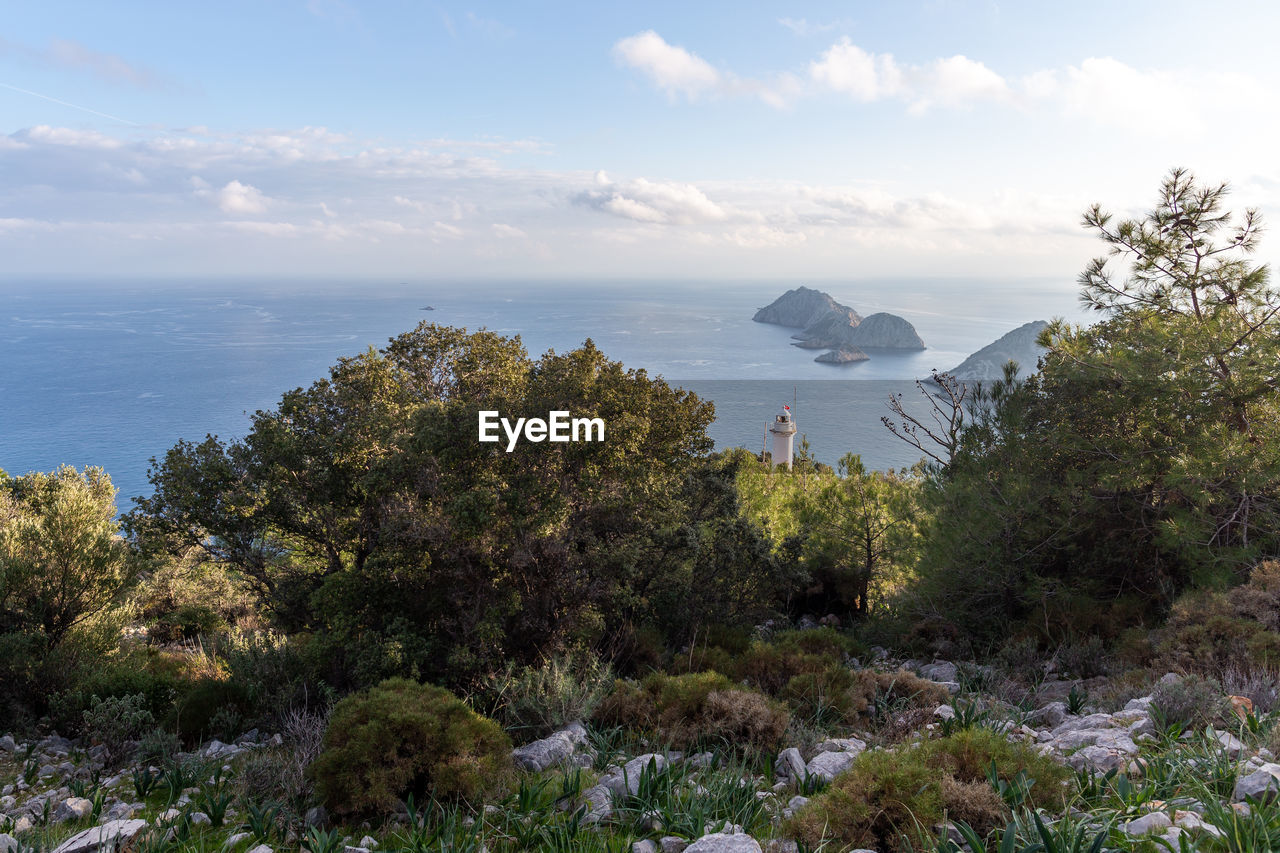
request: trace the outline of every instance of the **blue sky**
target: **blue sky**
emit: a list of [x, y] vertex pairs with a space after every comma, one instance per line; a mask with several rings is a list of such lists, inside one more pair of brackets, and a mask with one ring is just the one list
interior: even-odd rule
[[1166, 169], [1176, 164], [1236, 186], [1235, 203], [1280, 212], [1278, 7], [1271, 3], [1075, 2], [477, 4], [336, 0], [159, 3], [119, 2], [13, 4], [0, 27], [0, 245], [8, 276], [332, 275], [406, 278], [520, 276], [540, 278], [969, 276], [1073, 278], [1097, 246], [1077, 225], [1082, 210], [1094, 200], [1123, 213], [1145, 209]]

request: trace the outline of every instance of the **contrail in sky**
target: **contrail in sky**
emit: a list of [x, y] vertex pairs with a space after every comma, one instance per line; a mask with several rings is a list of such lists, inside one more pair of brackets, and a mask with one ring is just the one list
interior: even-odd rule
[[134, 126], [139, 126], [137, 122], [132, 121], [95, 110], [36, 92], [24, 89], [0, 81], [0, 87], [47, 100], [58, 104], [76, 109], [118, 122]]

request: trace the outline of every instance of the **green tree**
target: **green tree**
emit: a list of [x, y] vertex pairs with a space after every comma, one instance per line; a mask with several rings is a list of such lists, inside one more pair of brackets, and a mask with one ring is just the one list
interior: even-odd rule
[[66, 465], [51, 473], [35, 473], [0, 481], [0, 631], [38, 634], [49, 647], [59, 646], [76, 627], [108, 609], [117, 599], [132, 575], [128, 547], [119, 535], [115, 515], [115, 491], [108, 476], [99, 468], [86, 468], [82, 473]]
[[1156, 207], [1142, 217], [1118, 222], [1095, 205], [1083, 220], [1110, 248], [1107, 256], [1092, 260], [1080, 278], [1082, 301], [1102, 316], [1085, 328], [1052, 323], [1040, 340], [1048, 348], [1039, 374], [1021, 385], [1011, 380], [980, 396], [946, 476], [931, 491], [934, 510], [922, 565], [930, 570], [914, 601], [917, 612], [994, 641], [1018, 621], [1057, 641], [1067, 632], [1113, 631], [1117, 625], [1159, 616], [1188, 584], [1216, 585], [1242, 580], [1248, 565], [1280, 548], [1280, 423], [1273, 367], [1280, 352], [1280, 298], [1269, 286], [1268, 268], [1252, 261], [1261, 223], [1255, 211], [1236, 219], [1224, 209], [1226, 185], [1201, 186], [1187, 171], [1175, 170], [1163, 181]]
[[[335, 686], [363, 686], [395, 674], [463, 682], [508, 659], [528, 661], [574, 644], [607, 645], [622, 625], [672, 621], [659, 604], [679, 577], [735, 576], [730, 617], [746, 618], [760, 603], [745, 587], [766, 555], [732, 519], [737, 505], [711, 499], [714, 478], [697, 480], [712, 444], [705, 433], [714, 409], [697, 397], [606, 359], [590, 341], [577, 350], [530, 359], [518, 339], [424, 324], [380, 349], [338, 362], [328, 378], [286, 394], [277, 410], [258, 412], [244, 441], [179, 443], [150, 472], [155, 491], [128, 519], [138, 536], [175, 552], [194, 545], [251, 580], [281, 630], [310, 635], [323, 676]], [[493, 409], [511, 421], [559, 410], [606, 422], [605, 441], [505, 445], [477, 441], [478, 413]]]

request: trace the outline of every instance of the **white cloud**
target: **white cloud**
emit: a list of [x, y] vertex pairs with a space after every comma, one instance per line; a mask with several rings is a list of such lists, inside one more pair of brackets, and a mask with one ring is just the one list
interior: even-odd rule
[[905, 89], [902, 71], [890, 54], [872, 54], [851, 43], [848, 38], [843, 38], [824, 52], [820, 59], [810, 64], [810, 76], [820, 84], [834, 91], [849, 95], [859, 101], [868, 102], [901, 94]]
[[679, 46], [670, 45], [654, 31], [648, 30], [633, 36], [622, 39], [615, 44], [613, 50], [615, 58], [624, 65], [637, 69], [672, 98], [682, 95], [691, 100], [716, 89], [723, 82], [720, 73], [703, 59]]
[[724, 207], [711, 200], [705, 193], [694, 185], [669, 182], [657, 182], [642, 178], [621, 184], [613, 183], [604, 172], [597, 172], [594, 181], [597, 188], [580, 193], [573, 199], [576, 203], [624, 218], [647, 223], [681, 225], [719, 221], [725, 219], [728, 213]]
[[7, 41], [0, 37], [0, 56], [11, 55], [45, 67], [83, 72], [111, 83], [120, 84], [148, 90], [174, 90], [178, 88], [175, 83], [160, 73], [130, 61], [119, 55], [96, 50], [80, 42], [63, 38], [54, 38], [43, 48]]
[[796, 230], [786, 230], [781, 228], [768, 226], [746, 226], [734, 230], [724, 235], [727, 242], [738, 247], [747, 249], [770, 248], [794, 248], [806, 242], [807, 238], [803, 232]]
[[268, 199], [255, 187], [242, 183], [238, 180], [231, 180], [216, 195], [216, 202], [220, 210], [225, 213], [247, 215], [264, 213], [268, 205]]
[[495, 223], [491, 226], [494, 235], [501, 239], [523, 239], [528, 237], [527, 233], [521, 229], [504, 223]]

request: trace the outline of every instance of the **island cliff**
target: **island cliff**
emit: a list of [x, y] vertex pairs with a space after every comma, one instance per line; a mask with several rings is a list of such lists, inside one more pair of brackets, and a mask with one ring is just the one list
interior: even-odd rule
[[985, 382], [1002, 378], [1005, 364], [1011, 360], [1018, 364], [1018, 378], [1024, 378], [1036, 371], [1039, 358], [1046, 350], [1037, 343], [1038, 334], [1049, 324], [1042, 320], [1027, 323], [1011, 331], [971, 355], [947, 374], [959, 380], [971, 382]]
[[753, 321], [802, 329], [793, 335], [794, 345], [800, 348], [831, 350], [814, 360], [822, 363], [847, 364], [869, 359], [864, 349], [893, 350], [920, 350], [925, 348], [924, 343], [911, 324], [899, 316], [881, 312], [863, 318], [854, 309], [836, 302], [829, 294], [802, 286], [785, 293], [769, 305], [758, 310]]

